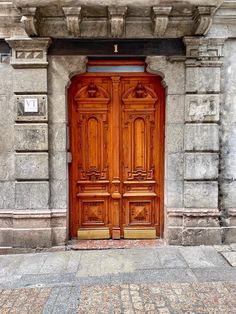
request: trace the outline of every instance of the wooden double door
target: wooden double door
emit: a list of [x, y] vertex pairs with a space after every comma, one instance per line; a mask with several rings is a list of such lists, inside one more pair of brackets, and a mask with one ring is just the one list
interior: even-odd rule
[[154, 238], [162, 234], [163, 182], [164, 121], [164, 91], [159, 77], [146, 73], [87, 73], [73, 78], [69, 91], [69, 113], [70, 147], [72, 158], [69, 171], [70, 177], [70, 232], [72, 238], [77, 236], [82, 239], [105, 238]]

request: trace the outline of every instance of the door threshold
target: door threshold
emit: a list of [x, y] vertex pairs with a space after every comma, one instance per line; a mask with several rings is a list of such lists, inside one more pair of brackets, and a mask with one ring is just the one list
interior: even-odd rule
[[162, 239], [157, 238], [155, 239], [125, 239], [115, 240], [111, 239], [105, 240], [81, 240], [75, 239], [71, 240], [69, 244], [68, 245], [68, 249], [71, 250], [97, 250], [118, 249], [125, 249], [140, 248], [140, 249], [149, 247], [149, 248], [153, 247], [153, 248], [162, 246], [166, 245], [165, 241]]

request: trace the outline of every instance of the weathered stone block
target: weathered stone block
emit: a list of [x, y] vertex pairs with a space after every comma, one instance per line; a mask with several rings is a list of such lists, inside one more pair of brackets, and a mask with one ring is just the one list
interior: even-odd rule
[[[1, 127], [6, 126], [10, 126], [8, 125], [13, 124], [14, 118], [14, 104], [12, 101], [12, 97], [5, 95], [0, 95], [0, 117], [1, 117], [0, 121], [0, 125]], [[8, 94], [6, 93], [10, 92], [6, 89], [4, 92], [4, 94]], [[0, 71], [1, 75], [3, 74]]]
[[56, 228], [52, 228], [52, 244], [53, 246], [60, 245], [65, 245], [67, 241], [67, 232], [66, 227], [54, 227]]
[[230, 227], [226, 228], [223, 228], [224, 236], [224, 243], [227, 244], [235, 243], [236, 241], [236, 227]]
[[182, 124], [170, 124], [172, 125], [168, 125], [166, 129], [166, 151], [170, 152], [171, 153], [177, 152], [181, 152], [183, 151], [183, 147], [184, 135], [183, 137], [184, 131], [184, 125]]
[[223, 208], [236, 208], [236, 181], [231, 181], [233, 182], [222, 182], [221, 185], [221, 204]]
[[6, 181], [4, 182], [0, 182], [0, 209], [14, 209], [15, 203], [15, 182], [11, 181]]
[[165, 191], [166, 189], [165, 198], [165, 205], [169, 208], [182, 208], [183, 206], [183, 181], [177, 180], [179, 181], [173, 180], [169, 180], [165, 182], [167, 183], [166, 184]]
[[197, 216], [199, 217], [192, 216], [188, 216], [184, 215], [183, 222], [184, 227], [191, 228], [199, 227], [197, 228], [205, 227], [203, 228], [214, 227], [219, 227], [219, 219], [218, 217], [210, 216]]
[[193, 245], [218, 245], [222, 243], [221, 230], [220, 228], [210, 228], [212, 229], [206, 228], [185, 228], [187, 229], [183, 229], [183, 245], [188, 245], [186, 246]]
[[70, 82], [70, 78], [73, 73], [77, 74], [86, 72], [87, 57], [83, 56], [48, 56], [48, 60], [49, 64], [48, 69], [48, 95], [65, 95], [66, 89]]
[[[47, 121], [47, 96], [45, 95], [19, 95], [15, 96], [16, 116], [16, 121], [27, 121], [25, 122], [34, 121]], [[37, 103], [38, 109], [37, 107], [38, 110], [34, 112], [25, 111], [25, 107], [27, 103], [28, 102], [32, 100], [32, 99]]]
[[193, 122], [202, 121], [219, 121], [219, 112], [220, 96], [218, 95], [199, 95], [195, 94], [197, 95], [186, 95], [185, 114], [185, 121], [195, 121]]
[[167, 159], [166, 167], [167, 179], [170, 180], [183, 180], [184, 159], [184, 154], [182, 153], [176, 153], [172, 154], [168, 154]]
[[17, 153], [15, 157], [15, 163], [16, 179], [48, 179], [49, 175], [48, 164], [48, 153]]
[[15, 150], [18, 151], [44, 151], [48, 149], [48, 128], [47, 124], [16, 124], [15, 127]]
[[167, 243], [170, 245], [182, 245], [182, 244], [183, 238], [182, 240], [183, 232], [183, 228], [176, 228], [168, 227], [167, 232]]
[[184, 114], [185, 100], [185, 96], [183, 95], [168, 95], [166, 101], [167, 105], [166, 118], [167, 124], [180, 123], [184, 123]]
[[50, 174], [50, 178], [53, 180], [65, 180], [67, 177], [67, 153], [65, 152], [60, 152], [56, 153], [51, 153], [50, 156], [50, 166], [49, 170]]
[[68, 110], [66, 103], [67, 105], [66, 97], [65, 93], [63, 94], [55, 94], [48, 96], [48, 100], [49, 106], [48, 105], [49, 122], [52, 123], [66, 123], [68, 119], [67, 114], [67, 108]]
[[230, 153], [228, 154], [222, 154], [221, 157], [221, 161], [220, 165], [221, 171], [221, 178], [223, 179], [232, 180], [236, 180], [236, 153]]
[[9, 247], [8, 246], [10, 247], [13, 246], [13, 230], [11, 228], [7, 229], [1, 229], [0, 227], [0, 248], [1, 246], [5, 247]]
[[48, 247], [52, 246], [52, 239], [51, 228], [45, 228], [39, 229], [41, 228], [37, 229], [15, 229], [13, 230], [14, 244], [15, 247], [35, 248], [36, 247]]
[[14, 179], [15, 166], [14, 165], [14, 153], [1, 153], [0, 156], [0, 181], [10, 181]]
[[54, 123], [49, 125], [49, 136], [50, 148], [50, 152], [66, 152], [67, 150], [67, 125], [64, 123]]
[[0, 74], [1, 72], [0, 79], [0, 94], [5, 94], [6, 92], [6, 91], [10, 93], [12, 90], [12, 68], [10, 64], [10, 58], [8, 57], [3, 61], [5, 62], [0, 62]]
[[48, 208], [49, 202], [49, 183], [47, 182], [17, 182], [16, 185], [16, 209], [44, 209]]
[[218, 178], [219, 156], [217, 153], [185, 153], [184, 175], [184, 178], [190, 180], [196, 180], [201, 179], [199, 180], [209, 179], [213, 180]]
[[221, 71], [219, 67], [187, 67], [186, 70], [186, 92], [193, 93], [203, 93], [220, 92], [221, 90], [220, 84], [221, 80], [221, 76], [220, 75]]
[[216, 182], [199, 182], [195, 181], [197, 182], [185, 182], [184, 185], [184, 207], [189, 208], [218, 208], [218, 183]]
[[14, 70], [13, 83], [13, 91], [16, 93], [46, 93], [47, 91], [47, 69], [37, 68], [32, 69], [30, 68], [27, 68], [23, 69], [16, 69]]
[[12, 124], [6, 125], [0, 125], [0, 153], [3, 153], [10, 152], [14, 151], [14, 127], [13, 122]]
[[183, 218], [182, 214], [181, 216], [178, 216], [168, 215], [167, 222], [168, 227], [183, 227]]
[[146, 62], [148, 66], [146, 71], [156, 74], [160, 75], [160, 73], [163, 75], [166, 86], [167, 84], [168, 90], [168, 94], [171, 95], [183, 95], [185, 92], [185, 66], [184, 62], [170, 62], [166, 57], [160, 56], [150, 56], [146, 58]]
[[37, 215], [34, 215], [31, 211], [31, 215], [30, 213], [23, 215], [18, 214], [18, 215], [14, 213], [13, 220], [13, 229], [25, 229], [30, 228], [28, 229], [46, 228], [50, 228], [51, 226], [51, 222], [50, 215], [47, 216], [49, 217], [44, 217], [47, 215], [39, 215], [37, 212]]
[[184, 136], [185, 150], [188, 151], [218, 151], [219, 149], [219, 129], [218, 125], [214, 124], [186, 124], [185, 127]]
[[[222, 118], [223, 124], [221, 127], [221, 133], [220, 131], [221, 141], [221, 150], [223, 154], [234, 153], [236, 153], [236, 123], [230, 124], [232, 123], [228, 122], [225, 118]], [[231, 114], [229, 113], [227, 113], [227, 116]]]
[[68, 185], [66, 179], [65, 181], [66, 177], [64, 180], [51, 180], [50, 183], [50, 207], [56, 209], [67, 209], [68, 207]]

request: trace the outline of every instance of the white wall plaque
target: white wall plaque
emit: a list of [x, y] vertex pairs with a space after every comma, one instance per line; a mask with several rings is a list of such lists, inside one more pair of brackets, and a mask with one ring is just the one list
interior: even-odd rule
[[24, 101], [24, 112], [26, 112], [33, 113], [38, 112], [38, 99], [36, 98], [25, 98]]

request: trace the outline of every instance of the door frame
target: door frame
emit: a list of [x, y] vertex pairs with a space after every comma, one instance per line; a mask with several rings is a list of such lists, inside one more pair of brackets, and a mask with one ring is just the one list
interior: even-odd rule
[[[164, 232], [164, 175], [165, 147], [165, 89], [163, 86], [163, 90], [161, 94], [161, 99], [160, 103], [161, 107], [160, 112], [160, 124], [159, 128], [160, 136], [160, 147], [158, 151], [158, 155], [160, 159], [160, 174], [159, 178], [160, 186], [158, 190], [160, 197], [160, 224], [159, 228], [160, 232], [160, 237], [163, 238]], [[69, 237], [75, 239], [76, 235], [74, 231], [75, 227], [75, 223], [73, 220], [73, 213], [72, 215], [73, 207], [73, 196], [72, 187], [73, 189], [72, 180], [72, 167], [70, 162], [69, 165], [69, 215]], [[142, 65], [146, 66], [145, 62], [141, 60], [113, 60], [105, 59], [103, 60], [89, 60], [87, 65], [115, 65]], [[68, 114], [68, 123], [69, 135], [72, 132], [71, 127], [72, 114], [71, 105], [72, 101], [71, 96], [69, 92], [74, 79], [79, 76], [86, 76], [92, 74], [87, 72], [75, 75], [71, 79], [70, 85], [67, 90]], [[110, 76], [117, 76], [121, 75], [130, 76], [134, 75], [134, 72], [122, 73], [110, 73], [100, 73], [101, 75]], [[162, 77], [156, 74], [152, 74], [146, 71], [139, 74], [143, 76], [154, 77], [160, 77], [160, 85], [163, 79]], [[71, 136], [69, 136], [69, 151], [70, 153], [71, 141]]]

